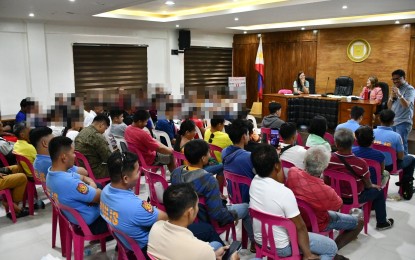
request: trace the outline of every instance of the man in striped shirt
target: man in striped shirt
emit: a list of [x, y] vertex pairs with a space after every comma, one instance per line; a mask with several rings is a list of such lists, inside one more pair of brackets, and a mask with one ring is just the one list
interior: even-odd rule
[[[377, 222], [376, 229], [381, 230], [390, 229], [393, 225], [394, 221], [392, 218], [386, 219], [386, 204], [382, 189], [377, 185], [371, 183], [369, 169], [364, 160], [355, 156], [352, 152], [352, 147], [354, 140], [354, 136], [352, 131], [345, 128], [341, 128], [336, 131], [334, 135], [335, 143], [338, 151], [332, 154], [328, 168], [329, 169], [338, 171], [351, 176], [356, 180], [359, 199], [359, 203], [362, 203], [372, 201], [373, 208], [375, 209]], [[352, 197], [351, 187], [347, 184], [343, 184], [341, 187], [342, 199], [347, 204]]]

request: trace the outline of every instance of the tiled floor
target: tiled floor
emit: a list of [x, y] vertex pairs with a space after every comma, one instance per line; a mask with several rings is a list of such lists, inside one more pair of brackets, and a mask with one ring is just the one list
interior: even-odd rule
[[[415, 197], [410, 201], [396, 201], [392, 199], [388, 199], [387, 204], [387, 209], [388, 217], [392, 217], [395, 221], [395, 225], [392, 229], [381, 232], [376, 231], [374, 228], [376, 223], [373, 212], [372, 215], [369, 230], [369, 235], [360, 234], [357, 240], [354, 241], [338, 252], [352, 259], [376, 260], [391, 259], [411, 260], [415, 259]], [[0, 208], [0, 259], [4, 260], [23, 259], [40, 259], [48, 254], [50, 254], [55, 257], [61, 258], [59, 238], [55, 249], [51, 249], [51, 205], [47, 204], [46, 209], [37, 211], [35, 216], [31, 216], [19, 219], [15, 225], [6, 217], [3, 208]], [[84, 259], [116, 259], [114, 248], [116, 243], [112, 241], [107, 244], [107, 252], [87, 257]], [[393, 176], [390, 183], [389, 195], [397, 195], [397, 187], [393, 184], [397, 178]], [[255, 255], [246, 250], [241, 250], [240, 255], [243, 260], [252, 259]], [[147, 191], [143, 185], [140, 197], [147, 198]]]

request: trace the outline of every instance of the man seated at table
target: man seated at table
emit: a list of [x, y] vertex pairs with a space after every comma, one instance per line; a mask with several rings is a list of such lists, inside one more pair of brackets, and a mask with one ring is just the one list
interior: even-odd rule
[[175, 163], [172, 156], [173, 152], [173, 149], [169, 148], [153, 138], [150, 134], [142, 129], [146, 126], [150, 116], [149, 112], [145, 110], [138, 110], [134, 115], [133, 119], [134, 123], [127, 127], [125, 133], [125, 139], [128, 145], [128, 146], [132, 146], [142, 154], [144, 160], [147, 165], [167, 165], [170, 172], [172, 172], [175, 168]]
[[360, 124], [363, 119], [364, 112], [365, 112], [363, 108], [359, 106], [353, 106], [350, 113], [350, 117], [351, 119], [344, 123], [340, 124], [336, 127], [336, 131], [337, 130], [341, 128], [345, 128], [349, 129], [354, 133], [360, 126]]
[[[352, 152], [352, 147], [354, 140], [354, 134], [349, 129], [341, 128], [335, 132], [334, 139], [338, 151], [332, 154], [328, 168], [329, 169], [338, 171], [342, 174], [347, 174], [351, 176], [356, 180], [359, 203], [372, 202], [372, 207], [375, 209], [377, 222], [376, 227], [377, 230], [383, 230], [392, 228], [394, 221], [392, 218], [387, 219], [385, 198], [384, 197], [384, 193], [380, 186], [371, 183], [368, 166], [364, 160], [355, 156]], [[346, 204], [353, 198], [351, 188], [349, 185], [341, 186], [342, 198]], [[324, 182], [329, 183], [329, 179], [326, 177]]]
[[285, 186], [292, 190], [296, 198], [301, 200], [309, 204], [316, 215], [319, 229], [319, 232], [335, 230], [344, 231], [337, 236], [335, 241], [339, 250], [357, 237], [360, 232], [363, 228], [364, 221], [354, 216], [337, 212], [342, 207], [343, 203], [342, 199], [338, 196], [334, 189], [324, 183], [321, 177], [324, 171], [327, 167], [330, 160], [330, 154], [321, 146], [315, 146], [307, 150], [304, 160], [305, 170], [300, 169], [296, 167], [291, 168], [288, 173], [288, 178], [286, 179]]
[[261, 126], [267, 128], [271, 128], [280, 129], [281, 125], [286, 122], [280, 119], [281, 113], [281, 104], [276, 102], [270, 102], [268, 106], [269, 112], [270, 114], [264, 117], [262, 122]]
[[281, 146], [280, 159], [294, 164], [297, 168], [304, 169], [304, 160], [305, 154], [307, 150], [301, 145], [296, 145], [297, 135], [298, 135], [295, 123], [289, 122], [281, 125], [280, 132], [279, 130], [280, 135], [283, 140]]

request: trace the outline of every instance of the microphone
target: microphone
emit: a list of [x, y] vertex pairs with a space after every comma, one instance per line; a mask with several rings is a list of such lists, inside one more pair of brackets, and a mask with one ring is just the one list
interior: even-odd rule
[[327, 97], [327, 89], [329, 82], [330, 77], [328, 77], [325, 90], [325, 93], [320, 96], [324, 97]]

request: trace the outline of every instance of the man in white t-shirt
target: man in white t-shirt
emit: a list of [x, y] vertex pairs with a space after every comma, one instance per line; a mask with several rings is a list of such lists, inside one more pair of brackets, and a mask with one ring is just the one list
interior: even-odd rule
[[[303, 259], [319, 259], [318, 255], [320, 255], [320, 259], [324, 260], [339, 259], [347, 259], [341, 256], [337, 255], [337, 247], [334, 241], [327, 237], [313, 233], [308, 233], [306, 226], [300, 214], [295, 197], [292, 191], [283, 185], [284, 177], [281, 169], [281, 165], [276, 150], [273, 146], [266, 144], [261, 144], [252, 152], [251, 157], [252, 162], [257, 174], [252, 181], [250, 188], [250, 208], [258, 210], [273, 215], [290, 219], [296, 227], [298, 239], [298, 245], [303, 255]], [[286, 230], [280, 227], [273, 227], [273, 232], [278, 255], [281, 257], [286, 257], [292, 255], [292, 250]], [[254, 236], [257, 243], [262, 244], [261, 224], [257, 220], [253, 220], [253, 226]]]
[[290, 123], [285, 123], [281, 125], [280, 132], [281, 138], [283, 139], [283, 143], [281, 143], [280, 159], [294, 164], [297, 168], [304, 169], [304, 162], [305, 154], [307, 150], [302, 146], [296, 145], [297, 135], [298, 135], [295, 123], [288, 122]]

